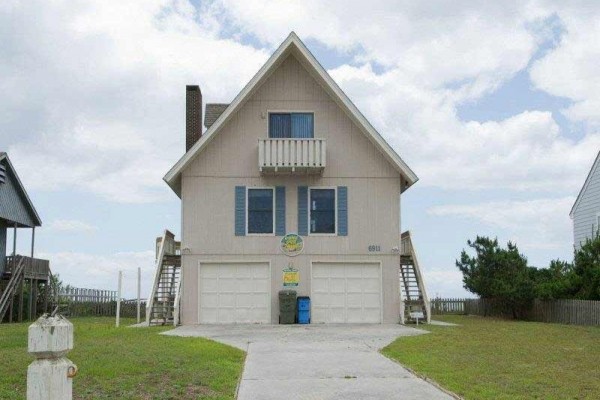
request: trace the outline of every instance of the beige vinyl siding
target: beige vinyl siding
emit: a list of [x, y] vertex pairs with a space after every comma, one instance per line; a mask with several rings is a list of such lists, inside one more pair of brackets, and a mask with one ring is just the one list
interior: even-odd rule
[[[281, 289], [282, 270], [291, 261], [300, 271], [300, 285], [297, 289], [300, 295], [310, 295], [310, 263], [317, 261], [336, 261], [343, 260], [382, 263], [383, 322], [398, 322], [399, 316], [398, 255], [392, 252], [392, 248], [399, 246], [400, 228], [400, 175], [364, 134], [313, 79], [294, 56], [289, 56], [214, 138], [182, 173], [182, 248], [190, 250], [182, 255], [183, 265], [182, 324], [198, 324], [198, 262], [203, 261], [217, 261], [244, 262], [270, 259], [272, 268], [272, 294], [271, 305], [272, 321], [277, 322], [277, 291]], [[278, 245], [280, 238], [272, 236], [234, 236], [234, 204], [235, 186], [259, 187], [272, 186], [286, 186], [286, 232], [297, 232], [297, 186], [348, 186], [348, 236], [305, 237], [305, 252], [294, 259], [281, 255]], [[315, 138], [327, 139], [327, 165], [322, 176], [298, 175], [261, 176], [258, 169], [258, 138], [268, 138], [268, 111], [297, 110], [314, 112]], [[379, 245], [382, 252], [368, 253], [368, 245]]]

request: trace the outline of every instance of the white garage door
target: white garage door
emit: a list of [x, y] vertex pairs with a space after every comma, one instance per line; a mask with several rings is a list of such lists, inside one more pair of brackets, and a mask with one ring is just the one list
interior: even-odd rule
[[268, 263], [229, 263], [225, 264], [217, 263], [201, 263], [199, 273], [199, 320], [201, 324], [252, 323], [271, 323], [270, 306], [270, 295], [271, 291], [270, 276], [270, 269]]
[[312, 309], [311, 322], [316, 323], [381, 323], [381, 271], [380, 264], [367, 264], [315, 263], [312, 268]]

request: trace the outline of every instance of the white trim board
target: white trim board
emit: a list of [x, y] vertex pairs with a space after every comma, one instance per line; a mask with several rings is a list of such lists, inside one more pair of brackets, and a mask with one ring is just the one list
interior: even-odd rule
[[298, 60], [332, 97], [336, 102], [346, 113], [366, 134], [369, 139], [382, 153], [394, 167], [403, 177], [403, 189], [408, 188], [418, 180], [417, 176], [394, 150], [375, 129], [340, 88], [307, 48], [295, 33], [291, 31], [289, 35], [257, 73], [242, 90], [215, 122], [192, 147], [189, 151], [182, 156], [163, 178], [176, 194], [181, 198], [181, 176], [183, 171], [201, 151], [203, 151], [214, 137], [243, 105], [289, 54], [293, 52]]

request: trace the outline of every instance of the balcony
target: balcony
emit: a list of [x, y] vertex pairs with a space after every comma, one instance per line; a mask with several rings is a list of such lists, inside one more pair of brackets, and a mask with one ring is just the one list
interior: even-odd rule
[[10, 256], [6, 257], [7, 264], [3, 274], [8, 276], [12, 274], [14, 268], [15, 268], [19, 258], [23, 258], [25, 263], [24, 275], [25, 279], [33, 279], [45, 281], [49, 280], [50, 273], [49, 260], [40, 259], [17, 255], [16, 257]]
[[259, 139], [259, 144], [258, 159], [259, 169], [262, 174], [281, 174], [292, 173], [321, 174], [326, 165], [326, 139], [294, 139], [286, 138], [284, 139]]

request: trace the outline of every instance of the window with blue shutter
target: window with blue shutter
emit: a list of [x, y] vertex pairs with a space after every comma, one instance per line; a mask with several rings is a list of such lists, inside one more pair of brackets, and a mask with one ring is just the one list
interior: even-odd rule
[[270, 234], [274, 233], [274, 190], [271, 188], [248, 188], [248, 195], [247, 211], [248, 221], [248, 234]]
[[245, 236], [246, 232], [246, 186], [235, 186], [235, 211], [234, 209], [235, 216], [235, 236]]
[[269, 113], [269, 138], [314, 138], [314, 113]]
[[285, 210], [285, 204], [286, 200], [285, 195], [285, 186], [277, 186], [275, 189], [276, 194], [275, 198], [276, 208], [276, 220], [275, 224], [276, 228], [276, 236], [284, 236], [286, 233]]
[[309, 229], [311, 234], [332, 234], [336, 233], [336, 210], [335, 206], [336, 202], [336, 190], [326, 188], [322, 189], [318, 188], [311, 188], [309, 191]]
[[338, 236], [348, 236], [348, 190], [346, 186], [339, 186], [337, 189], [337, 204], [338, 226]]
[[308, 186], [299, 186], [298, 189], [298, 234], [302, 236], [308, 235]]

